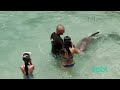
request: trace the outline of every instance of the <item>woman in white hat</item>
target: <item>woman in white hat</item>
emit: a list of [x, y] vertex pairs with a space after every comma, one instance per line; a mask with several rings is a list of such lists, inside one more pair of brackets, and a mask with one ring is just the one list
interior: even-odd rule
[[25, 52], [22, 54], [22, 58], [24, 62], [24, 65], [20, 66], [21, 72], [22, 70], [23, 75], [29, 77], [31, 75], [32, 75], [34, 68], [34, 66], [31, 61], [31, 57], [32, 53], [30, 52]]

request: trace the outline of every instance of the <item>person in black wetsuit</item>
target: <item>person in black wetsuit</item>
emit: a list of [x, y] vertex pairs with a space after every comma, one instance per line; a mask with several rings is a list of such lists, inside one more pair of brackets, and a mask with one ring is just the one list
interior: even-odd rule
[[65, 29], [63, 25], [59, 24], [56, 28], [56, 32], [53, 32], [51, 35], [50, 40], [51, 38], [51, 43], [52, 47], [51, 52], [53, 55], [59, 55], [59, 51], [62, 49], [63, 45], [63, 39], [59, 36], [62, 35], [63, 35], [65, 31]]

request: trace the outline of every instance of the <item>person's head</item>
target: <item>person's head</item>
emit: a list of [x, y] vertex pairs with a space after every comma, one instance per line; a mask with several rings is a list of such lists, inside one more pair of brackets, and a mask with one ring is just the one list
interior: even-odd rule
[[71, 55], [70, 49], [68, 48], [72, 47], [72, 45], [71, 38], [69, 36], [65, 36], [64, 39], [64, 44], [63, 48], [67, 50], [68, 54]]
[[32, 53], [30, 52], [23, 52], [22, 56], [23, 60], [24, 61], [28, 60], [26, 59], [31, 60], [31, 57]]
[[56, 33], [60, 35], [64, 35], [63, 34], [65, 31], [65, 29], [63, 25], [59, 24], [56, 28]]
[[22, 57], [24, 62], [29, 62], [31, 60], [30, 55], [29, 53], [24, 53]]
[[64, 39], [64, 47], [72, 47], [71, 38], [69, 36], [65, 36]]

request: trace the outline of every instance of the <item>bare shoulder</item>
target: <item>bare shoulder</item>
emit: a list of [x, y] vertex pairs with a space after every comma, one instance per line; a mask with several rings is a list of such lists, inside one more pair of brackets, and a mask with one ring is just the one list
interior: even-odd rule
[[33, 68], [34, 70], [34, 65], [33, 64], [29, 66], [29, 69]]

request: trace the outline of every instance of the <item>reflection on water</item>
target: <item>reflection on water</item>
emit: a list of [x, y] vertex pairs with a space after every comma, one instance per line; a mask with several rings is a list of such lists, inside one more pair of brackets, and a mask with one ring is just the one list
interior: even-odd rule
[[120, 42], [120, 34], [117, 32], [110, 32], [112, 33], [104, 34], [99, 35], [99, 38], [96, 38], [100, 41], [98, 42], [104, 42], [111, 41], [116, 44], [119, 44]]
[[120, 36], [117, 32], [113, 32], [113, 33], [108, 34], [108, 38], [112, 38], [111, 39], [116, 41], [120, 41]]

